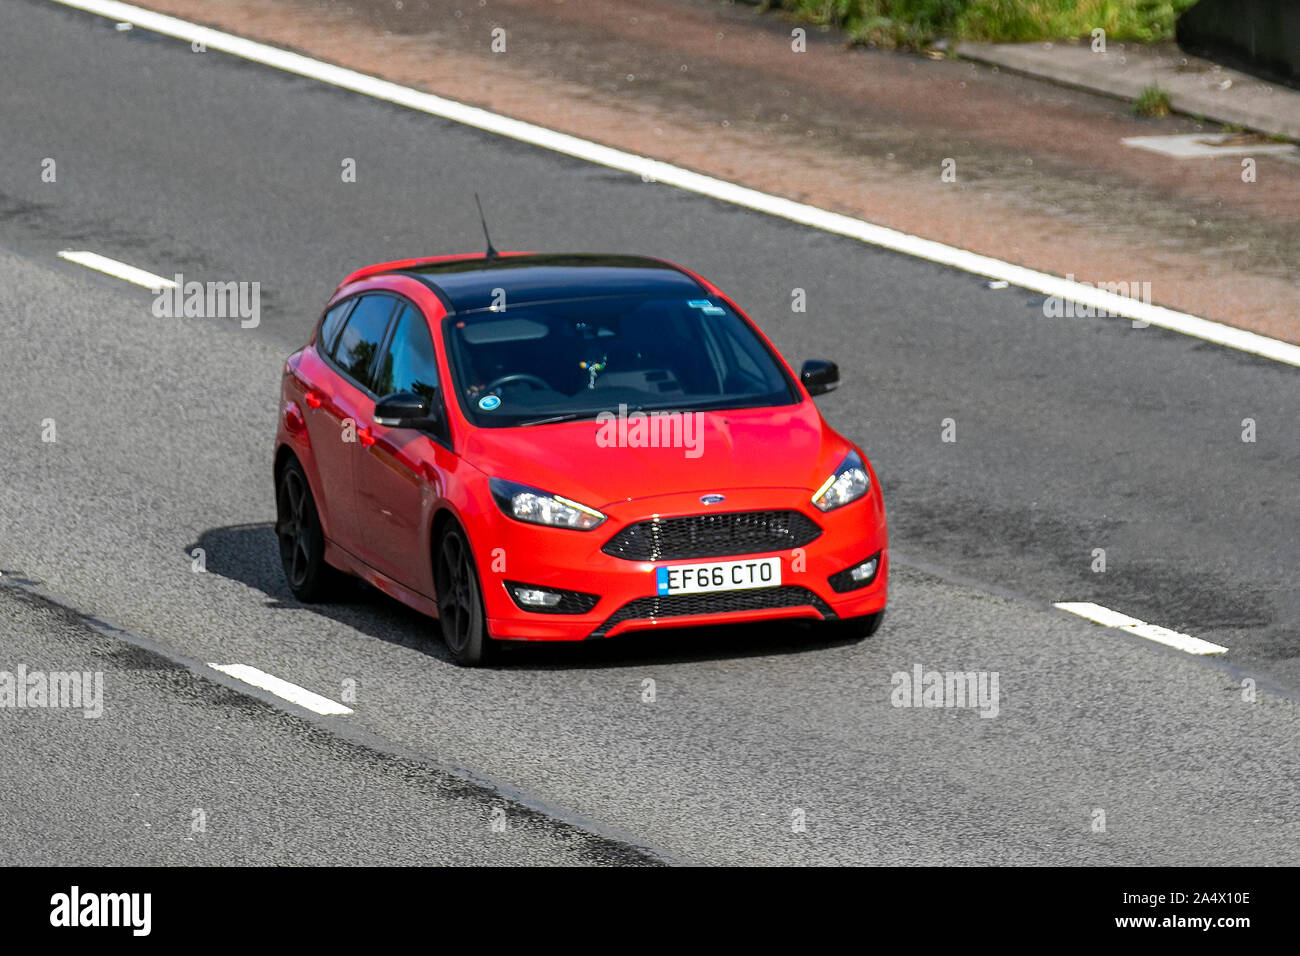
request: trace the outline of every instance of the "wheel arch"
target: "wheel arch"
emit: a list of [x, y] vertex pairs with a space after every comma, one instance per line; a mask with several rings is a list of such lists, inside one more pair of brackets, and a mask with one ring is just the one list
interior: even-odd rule
[[297, 461], [300, 467], [303, 467], [301, 461], [290, 446], [286, 443], [281, 443], [275, 452], [273, 468], [273, 479], [277, 490], [282, 472], [290, 460]]
[[333, 541], [330, 503], [324, 500], [314, 470], [313, 463], [306, 459], [288, 442], [281, 442], [275, 452], [273, 466], [273, 476], [275, 492], [278, 496], [279, 482], [284, 470], [291, 461], [296, 463], [304, 474], [325, 538], [329, 541]]
[[[429, 556], [431, 580], [433, 580], [436, 600], [436, 570], [437, 550], [442, 536], [451, 525], [457, 527], [468, 543], [471, 558], [481, 590], [486, 588], [485, 567], [483, 563], [484, 554], [470, 529], [469, 522], [465, 521], [452, 502], [444, 501], [437, 506], [431, 522], [428, 552]], [[486, 590], [483, 595], [486, 601]]]

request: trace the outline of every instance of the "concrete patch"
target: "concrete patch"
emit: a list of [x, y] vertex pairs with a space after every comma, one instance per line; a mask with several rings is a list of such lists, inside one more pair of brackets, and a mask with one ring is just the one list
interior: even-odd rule
[[1233, 134], [1185, 134], [1177, 135], [1131, 137], [1121, 140], [1127, 146], [1148, 150], [1178, 159], [1202, 158], [1220, 156], [1228, 154], [1268, 155], [1294, 155], [1300, 152], [1300, 148], [1292, 144], [1261, 141], [1258, 137]]

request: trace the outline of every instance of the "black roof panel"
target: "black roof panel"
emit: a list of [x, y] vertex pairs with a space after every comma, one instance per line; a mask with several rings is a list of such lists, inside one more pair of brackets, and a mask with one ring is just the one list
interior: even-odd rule
[[507, 305], [557, 300], [633, 294], [699, 295], [704, 291], [693, 278], [670, 264], [638, 256], [586, 254], [530, 254], [435, 263], [402, 270], [402, 274], [416, 277], [432, 287], [459, 313], [486, 309], [492, 304], [495, 288], [505, 289]]

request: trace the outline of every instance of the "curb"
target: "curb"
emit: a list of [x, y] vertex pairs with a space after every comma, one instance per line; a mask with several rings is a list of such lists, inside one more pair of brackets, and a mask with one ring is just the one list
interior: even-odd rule
[[959, 57], [1068, 87], [1131, 101], [1153, 82], [1168, 94], [1172, 111], [1184, 115], [1242, 128], [1267, 135], [1300, 141], [1300, 93], [1261, 80], [1256, 77], [1222, 66], [1213, 74], [1238, 89], [1244, 87], [1262, 90], [1264, 95], [1278, 95], [1281, 103], [1290, 97], [1292, 118], [1238, 103], [1227, 103], [1209, 91], [1180, 89], [1178, 81], [1187, 82], [1177, 70], [1162, 64], [1140, 65], [1129, 72], [1105, 74], [1084, 71], [1067, 63], [1049, 63], [1040, 55], [1052, 47], [1041, 43], [1019, 44], [989, 44], [964, 42], [956, 45], [954, 51]]

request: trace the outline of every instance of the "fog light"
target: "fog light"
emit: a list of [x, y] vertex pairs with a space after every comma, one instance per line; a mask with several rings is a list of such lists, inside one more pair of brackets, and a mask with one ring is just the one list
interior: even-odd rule
[[546, 614], [584, 614], [590, 612], [599, 601], [599, 595], [554, 588], [547, 588], [527, 583], [508, 580], [504, 582], [507, 592], [518, 608], [530, 612]]
[[851, 579], [856, 582], [863, 582], [868, 581], [875, 576], [878, 561], [874, 557], [850, 569], [850, 575]]
[[544, 607], [549, 608], [556, 607], [560, 602], [562, 596], [558, 593], [537, 589], [517, 587], [513, 589], [514, 596], [520, 605], [531, 607]]
[[878, 573], [882, 554], [878, 553], [829, 577], [828, 582], [834, 591], [842, 593], [865, 587], [874, 582]]

